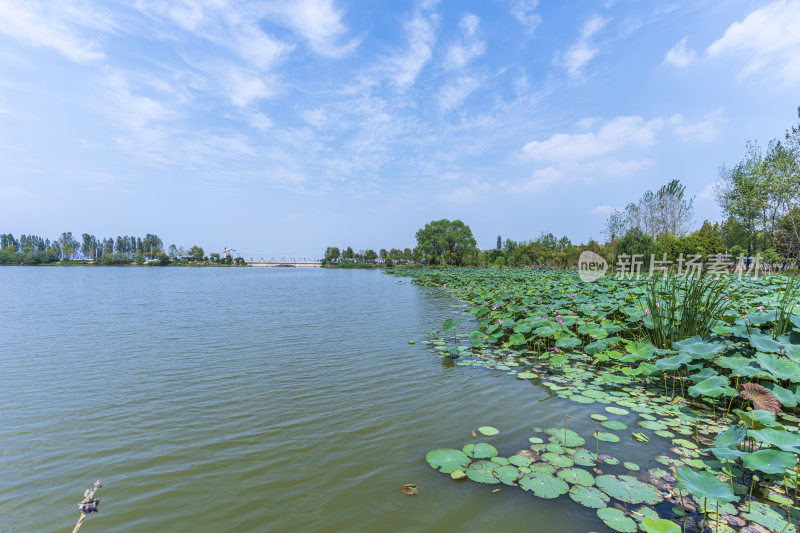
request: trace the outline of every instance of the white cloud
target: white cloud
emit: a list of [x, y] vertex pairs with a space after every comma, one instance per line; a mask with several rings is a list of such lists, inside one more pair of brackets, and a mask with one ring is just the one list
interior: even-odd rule
[[590, 210], [589, 214], [592, 214], [604, 216], [608, 216], [614, 212], [617, 209], [607, 204], [603, 204], [597, 206]]
[[491, 189], [488, 183], [481, 181], [473, 180], [471, 183], [461, 186], [440, 195], [440, 200], [452, 203], [476, 203], [485, 199], [486, 195]]
[[342, 12], [336, 9], [332, 0], [300, 0], [291, 2], [284, 2], [277, 5], [276, 15], [278, 19], [297, 33], [307, 41], [312, 51], [325, 57], [340, 58], [347, 55], [356, 49], [361, 40], [355, 39], [343, 44], [339, 42], [348, 32], [348, 28], [342, 21]]
[[564, 52], [560, 60], [566, 69], [569, 76], [574, 79], [582, 78], [583, 68], [599, 53], [599, 49], [592, 40], [592, 37], [600, 31], [609, 21], [609, 20], [597, 15], [588, 20], [579, 30], [579, 38], [573, 45]]
[[706, 115], [703, 120], [693, 123], [689, 123], [679, 114], [673, 115], [669, 120], [673, 133], [681, 139], [689, 141], [694, 141], [709, 142], [715, 140], [720, 134], [719, 125], [724, 119], [722, 108], [715, 111]]
[[460, 106], [473, 91], [480, 87], [480, 80], [474, 77], [466, 76], [461, 76], [452, 83], [445, 86], [441, 89], [436, 98], [438, 106], [443, 112], [447, 112]]
[[688, 38], [685, 37], [681, 40], [671, 49], [667, 53], [664, 62], [680, 68], [687, 66], [693, 61], [696, 55], [695, 50], [687, 47]]
[[271, 129], [273, 125], [272, 120], [266, 115], [259, 112], [254, 114], [250, 118], [250, 124], [256, 129], [263, 131], [267, 131]]
[[311, 125], [318, 129], [324, 127], [328, 122], [328, 114], [324, 108], [317, 108], [312, 110], [306, 110], [300, 113], [301, 118], [306, 122]]
[[11, 185], [0, 188], [0, 198], [15, 198], [29, 194], [27, 190], [18, 186]]
[[722, 182], [718, 180], [708, 184], [697, 194], [695, 198], [697, 201], [701, 201], [705, 202], [714, 200], [714, 195], [716, 190]]
[[450, 46], [446, 54], [445, 67], [450, 70], [461, 69], [476, 57], [482, 55], [485, 51], [485, 43], [477, 38], [476, 34], [480, 20], [477, 16], [471, 13], [468, 13], [462, 16], [459, 26], [463, 33], [462, 42], [457, 43]]
[[0, 0], [0, 32], [29, 45], [51, 48], [74, 62], [85, 63], [102, 59], [104, 54], [99, 43], [95, 40], [86, 38], [80, 34], [79, 27], [104, 32], [115, 32], [115, 24], [102, 7], [90, 6], [85, 3], [66, 0], [55, 2]]
[[525, 159], [569, 162], [602, 156], [628, 146], [644, 147], [654, 144], [656, 134], [661, 128], [664, 120], [657, 118], [646, 121], [642, 116], [625, 116], [616, 118], [601, 126], [596, 132], [572, 134], [558, 133], [543, 141], [533, 141], [528, 143], [523, 147], [521, 156]]
[[791, 84], [800, 82], [800, 0], [779, 0], [755, 10], [746, 16], [744, 20], [731, 24], [720, 39], [711, 44], [707, 50], [708, 55], [712, 57], [727, 55], [743, 66], [739, 73], [740, 77], [746, 77], [763, 70], [774, 73], [781, 82]]
[[411, 19], [404, 25], [408, 38], [408, 50], [393, 56], [389, 61], [390, 76], [401, 89], [405, 89], [413, 85], [419, 73], [432, 56], [432, 50], [436, 40], [436, 34], [439, 18], [438, 14], [429, 12], [429, 8], [435, 6], [435, 2], [426, 2], [416, 11]]
[[538, 4], [538, 0], [513, 0], [511, 4], [511, 13], [521, 24], [527, 28], [528, 32], [532, 33], [541, 21], [541, 17], [536, 10]]
[[506, 180], [501, 183], [508, 190], [517, 193], [538, 193], [563, 180], [565, 176], [562, 171], [552, 167], [546, 167], [533, 171], [529, 178], [520, 180]]
[[237, 65], [231, 64], [223, 67], [225, 74], [221, 77], [220, 82], [225, 89], [229, 99], [237, 107], [243, 108], [258, 100], [270, 97], [274, 95], [274, 90], [271, 85], [264, 78], [264, 76], [252, 71], [238, 67]]

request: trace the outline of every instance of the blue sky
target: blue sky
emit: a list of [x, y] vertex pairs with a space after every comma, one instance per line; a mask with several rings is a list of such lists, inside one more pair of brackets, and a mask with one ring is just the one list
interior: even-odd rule
[[492, 247], [498, 235], [523, 241], [548, 231], [577, 240], [600, 239], [607, 213], [676, 177], [696, 196], [697, 219], [720, 217], [711, 193], [720, 164], [738, 162], [749, 138], [765, 144], [795, 123], [800, 99], [800, 0], [540, 2], [533, 0], [431, 1], [298, 0], [292, 1], [180, 0], [80, 1], [0, 0], [0, 231], [56, 237], [62, 231], [105, 235], [158, 233], [167, 244], [200, 244], [211, 250], [229, 246], [251, 256], [317, 256], [329, 244], [365, 249], [414, 246], [414, 232], [431, 219], [460, 218], [471, 226], [481, 248]]

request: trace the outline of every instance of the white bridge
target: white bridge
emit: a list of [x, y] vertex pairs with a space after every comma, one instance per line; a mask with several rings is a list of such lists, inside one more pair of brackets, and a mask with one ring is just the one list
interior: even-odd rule
[[259, 267], [299, 267], [318, 268], [322, 266], [321, 261], [301, 260], [297, 261], [293, 260], [247, 260], [245, 261], [248, 266]]

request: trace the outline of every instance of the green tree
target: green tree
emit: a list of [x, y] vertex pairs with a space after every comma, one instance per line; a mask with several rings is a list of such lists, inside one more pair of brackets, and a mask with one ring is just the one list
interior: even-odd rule
[[202, 262], [204, 258], [204, 252], [203, 248], [197, 245], [191, 247], [188, 253], [188, 257], [193, 260], [198, 262]]
[[419, 250], [430, 264], [447, 264], [459, 266], [464, 264], [464, 259], [476, 249], [476, 242], [470, 228], [460, 220], [451, 221], [446, 219], [441, 219], [427, 224], [416, 233], [417, 246]]
[[364, 257], [364, 261], [370, 263], [375, 263], [376, 259], [377, 259], [378, 255], [374, 250], [370, 249], [369, 249], [364, 252], [363, 257]]
[[339, 260], [340, 256], [340, 251], [338, 247], [329, 247], [325, 249], [324, 260], [327, 263], [335, 263]]
[[619, 242], [619, 255], [625, 254], [631, 256], [636, 255], [640, 255], [644, 265], [649, 265], [650, 258], [651, 254], [655, 254], [657, 250], [654, 239], [650, 235], [646, 234], [638, 227], [633, 227], [626, 232]]

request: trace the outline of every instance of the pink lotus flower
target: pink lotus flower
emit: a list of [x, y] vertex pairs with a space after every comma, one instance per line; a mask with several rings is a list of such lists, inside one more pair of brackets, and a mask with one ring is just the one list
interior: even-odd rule
[[759, 306], [757, 309], [760, 311], [764, 311], [765, 309], [766, 308], [762, 305], [763, 306]]
[[553, 352], [556, 353], [558, 352], [557, 346], [556, 348], [554, 345], [553, 350]]
[[563, 318], [562, 317], [562, 315], [558, 314], [556, 318], [559, 319]]
[[656, 307], [658, 308], [660, 307], [660, 303], [658, 302], [656, 302]]
[[650, 314], [650, 310], [649, 309], [644, 311], [644, 315], [645, 317], [649, 315]]
[[562, 320], [558, 320], [557, 322], [559, 325], [563, 325], [563, 321]]
[[749, 314], [748, 310], [745, 309], [744, 312], [745, 315]]
[[504, 322], [500, 319], [498, 319], [497, 322], [498, 324], [502, 324]]
[[541, 320], [546, 320], [546, 318], [547, 317], [543, 316], [542, 315]]
[[571, 294], [568, 294], [568, 297], [573, 297], [573, 294], [569, 293]]
[[523, 312], [527, 313], [529, 311], [526, 307], [523, 311]]
[[727, 301], [729, 298], [726, 294], [723, 298], [723, 300]]
[[472, 431], [472, 435], [474, 439], [476, 437], [476, 433], [473, 429]]
[[493, 306], [493, 310], [497, 310], [498, 309], [498, 305], [496, 304]]

